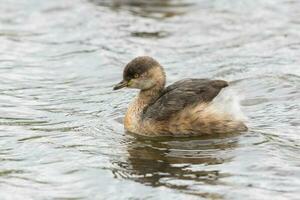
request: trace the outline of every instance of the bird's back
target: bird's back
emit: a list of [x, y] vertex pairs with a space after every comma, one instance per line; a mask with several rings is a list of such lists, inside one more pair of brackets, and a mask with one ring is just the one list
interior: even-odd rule
[[149, 118], [153, 120], [163, 121], [169, 119], [184, 109], [190, 106], [205, 103], [211, 102], [219, 93], [221, 89], [228, 86], [228, 82], [221, 80], [197, 79], [184, 79], [173, 84], [165, 88], [157, 99], [146, 107], [143, 112], [143, 118]]
[[242, 121], [236, 120], [226, 113], [220, 112], [219, 108], [215, 107], [213, 101], [223, 88], [228, 87], [228, 82], [220, 80], [196, 79], [186, 79], [177, 82], [167, 87], [153, 103], [144, 108], [142, 116], [143, 123], [143, 132], [150, 135], [165, 135], [182, 136], [199, 135], [217, 133], [225, 133], [245, 131], [247, 128]]

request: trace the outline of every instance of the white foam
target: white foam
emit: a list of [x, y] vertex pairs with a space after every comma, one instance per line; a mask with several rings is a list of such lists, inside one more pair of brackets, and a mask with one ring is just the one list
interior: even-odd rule
[[234, 120], [245, 121], [247, 120], [247, 118], [244, 114], [241, 109], [240, 101], [242, 100], [242, 96], [238, 95], [234, 90], [229, 87], [222, 89], [220, 93], [213, 99], [212, 104], [211, 104], [214, 109], [215, 110], [219, 113], [227, 116]]

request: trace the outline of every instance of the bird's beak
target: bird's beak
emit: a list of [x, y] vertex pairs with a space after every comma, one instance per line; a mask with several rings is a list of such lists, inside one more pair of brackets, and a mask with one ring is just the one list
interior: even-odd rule
[[128, 86], [128, 82], [124, 80], [122, 80], [122, 81], [114, 86], [113, 90], [117, 90]]

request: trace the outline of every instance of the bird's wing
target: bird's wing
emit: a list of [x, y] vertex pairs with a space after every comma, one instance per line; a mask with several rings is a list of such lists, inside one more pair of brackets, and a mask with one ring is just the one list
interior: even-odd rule
[[143, 118], [149, 118], [157, 120], [165, 120], [169, 118], [176, 113], [182, 110], [186, 107], [195, 104], [203, 103], [212, 101], [218, 94], [221, 90], [223, 88], [228, 86], [228, 82], [221, 80], [197, 79], [184, 79], [173, 84], [169, 86], [163, 91], [161, 95], [156, 101], [145, 108], [143, 114]]

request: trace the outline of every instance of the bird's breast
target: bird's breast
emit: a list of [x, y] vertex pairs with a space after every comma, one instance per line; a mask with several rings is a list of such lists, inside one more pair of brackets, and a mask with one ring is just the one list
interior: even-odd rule
[[134, 102], [129, 105], [131, 106], [129, 106], [124, 119], [124, 125], [126, 130], [131, 132], [135, 132], [139, 131], [142, 121], [141, 123], [141, 115], [143, 108], [143, 106], [138, 104], [137, 101], [134, 101]]

